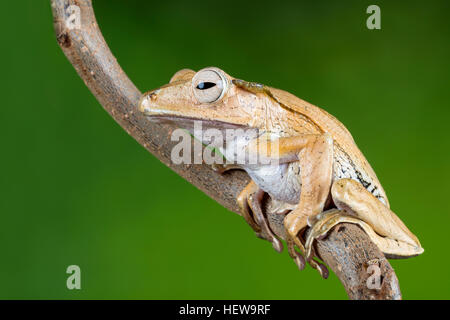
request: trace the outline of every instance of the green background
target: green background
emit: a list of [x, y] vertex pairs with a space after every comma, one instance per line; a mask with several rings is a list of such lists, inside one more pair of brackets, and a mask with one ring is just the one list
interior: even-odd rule
[[[70, 65], [55, 41], [49, 2], [41, 0], [3, 1], [1, 20], [2, 47], [1, 51], [0, 164], [0, 249], [0, 298], [46, 298], [257, 299], [346, 299], [345, 291], [334, 273], [325, 281], [310, 267], [300, 273], [286, 253], [277, 254], [268, 243], [257, 239], [241, 217], [226, 210], [163, 165], [123, 131], [102, 108]], [[450, 5], [448, 1], [319, 1], [312, 2], [180, 1], [97, 1], [93, 4], [102, 32], [121, 65], [140, 90], [144, 91], [166, 83], [175, 71], [187, 67], [197, 70], [210, 65], [217, 66], [234, 76], [284, 89], [329, 111], [345, 124], [376, 171], [387, 192], [393, 209], [422, 242], [426, 252], [419, 257], [391, 262], [397, 273], [405, 299], [450, 298], [449, 253], [449, 114]], [[82, 273], [82, 290], [66, 289], [66, 267], [72, 264], [80, 265]], [[382, 30], [366, 29], [366, 9], [371, 3], [381, 6]]]

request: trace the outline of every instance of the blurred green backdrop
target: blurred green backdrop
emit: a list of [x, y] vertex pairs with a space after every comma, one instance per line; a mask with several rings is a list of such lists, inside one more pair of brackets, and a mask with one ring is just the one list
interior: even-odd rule
[[[97, 103], [55, 42], [49, 0], [4, 1], [1, 21], [3, 44], [0, 54], [2, 64], [0, 120], [1, 166], [0, 193], [1, 231], [0, 298], [48, 298], [259, 299], [346, 299], [345, 291], [334, 274], [326, 281], [310, 268], [300, 273], [286, 253], [278, 255], [268, 243], [257, 239], [241, 217], [226, 210], [168, 169], [123, 131]], [[326, 109], [345, 123], [377, 173], [387, 192], [393, 209], [419, 238], [426, 251], [421, 257], [391, 262], [397, 273], [405, 299], [450, 298], [448, 241], [449, 211], [449, 114], [449, 40], [449, 1], [344, 1], [297, 2], [194, 1], [97, 1], [93, 3], [99, 24], [111, 49], [128, 75], [142, 91], [167, 83], [174, 72], [185, 67], [196, 69], [212, 65], [220, 67], [233, 76], [282, 88]], [[82, 290], [69, 291], [66, 287], [66, 267], [72, 264], [80, 265], [82, 273]], [[367, 6], [375, 3], [381, 7], [382, 29], [372, 31], [365, 27]]]

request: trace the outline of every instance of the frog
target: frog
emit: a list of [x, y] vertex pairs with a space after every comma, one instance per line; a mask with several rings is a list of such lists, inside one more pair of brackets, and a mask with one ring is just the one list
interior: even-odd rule
[[[308, 264], [318, 271], [322, 277], [327, 278], [329, 273], [316, 251], [314, 245], [315, 241], [322, 239], [337, 225], [344, 222], [359, 225], [383, 253], [390, 258], [407, 258], [421, 255], [424, 251], [418, 239], [391, 209], [387, 196], [373, 169], [357, 145], [349, 130], [335, 117], [326, 111], [288, 92], [259, 83], [242, 80], [231, 76], [218, 67], [207, 67], [196, 72], [190, 69], [183, 69], [175, 73], [167, 84], [143, 94], [137, 107], [151, 122], [168, 123], [190, 131], [197, 140], [205, 141], [205, 136], [193, 129], [198, 121], [206, 129], [228, 130], [251, 129], [257, 134], [251, 135], [241, 134], [227, 140], [219, 149], [227, 163], [213, 166], [218, 175], [236, 169], [243, 170], [250, 176], [250, 182], [236, 198], [241, 215], [258, 236], [271, 242], [274, 249], [280, 253], [283, 249], [282, 239], [286, 241], [288, 253], [301, 271]], [[265, 197], [269, 197], [275, 204], [275, 214], [283, 214], [284, 239], [279, 238], [271, 228], [262, 204]], [[258, 161], [250, 161], [248, 156], [238, 163], [233, 162], [238, 142], [240, 151], [257, 157]]]

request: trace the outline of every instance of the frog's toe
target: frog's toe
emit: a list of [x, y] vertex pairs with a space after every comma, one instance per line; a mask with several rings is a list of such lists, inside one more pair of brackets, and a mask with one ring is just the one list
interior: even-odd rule
[[[312, 267], [318, 271], [322, 278], [327, 279], [329, 275], [328, 268], [323, 264], [313, 259], [317, 256], [311, 246], [303, 246], [298, 237], [294, 238], [296, 239], [289, 238], [287, 242], [288, 244], [288, 250], [289, 254], [296, 264], [299, 270], [303, 270], [307, 263]], [[297, 246], [301, 251], [307, 254], [304, 256], [294, 248]]]
[[272, 245], [275, 250], [280, 253], [283, 251], [283, 246], [282, 242], [278, 239], [277, 238], [273, 238]]
[[327, 267], [323, 264], [313, 259], [317, 257], [315, 252], [313, 248], [312, 249], [312, 244], [308, 246], [308, 244], [305, 244], [305, 253], [306, 251], [305, 258], [306, 260], [311, 266], [312, 267], [318, 271], [322, 278], [327, 279], [329, 275], [329, 272]]
[[268, 240], [266, 241], [272, 242], [272, 247], [275, 248], [273, 249], [279, 253], [281, 253], [282, 252], [284, 248], [282, 243], [278, 238], [274, 236], [272, 237], [267, 235], [262, 232], [255, 232], [256, 236], [261, 239], [264, 240]]
[[310, 265], [318, 271], [322, 278], [327, 279], [329, 276], [329, 271], [327, 267], [325, 265], [314, 260], [310, 260], [309, 263]]
[[288, 252], [291, 258], [293, 259], [299, 270], [303, 270], [305, 268], [306, 262], [306, 261], [302, 254], [295, 249], [295, 242], [293, 239], [289, 238], [287, 240], [287, 244]]
[[305, 267], [306, 264], [305, 259], [300, 253], [296, 252], [296, 257], [294, 258], [294, 262], [295, 262], [299, 270], [302, 271]]

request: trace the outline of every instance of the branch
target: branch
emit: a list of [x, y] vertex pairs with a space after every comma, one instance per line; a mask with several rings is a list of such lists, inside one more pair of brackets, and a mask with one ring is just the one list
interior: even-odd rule
[[[170, 139], [173, 127], [150, 123], [136, 108], [141, 94], [123, 71], [110, 51], [98, 27], [90, 0], [51, 0], [56, 38], [66, 56], [90, 90], [108, 113], [138, 142], [161, 161], [188, 181], [229, 210], [239, 213], [236, 199], [241, 190], [248, 184], [249, 178], [244, 171], [233, 171], [221, 176], [206, 165], [175, 165], [171, 162], [170, 157], [173, 144]], [[318, 241], [316, 249], [321, 258], [338, 276], [351, 299], [399, 299], [401, 296], [396, 275], [384, 256], [359, 227], [349, 224], [339, 224], [325, 239]], [[382, 281], [380, 290], [369, 289], [365, 283], [370, 275], [367, 271], [368, 261], [379, 260]], [[80, 7], [81, 19], [80, 28], [71, 28], [75, 25], [66, 22], [72, 13], [68, 8], [71, 4]], [[280, 231], [276, 234], [281, 237]]]

